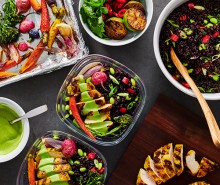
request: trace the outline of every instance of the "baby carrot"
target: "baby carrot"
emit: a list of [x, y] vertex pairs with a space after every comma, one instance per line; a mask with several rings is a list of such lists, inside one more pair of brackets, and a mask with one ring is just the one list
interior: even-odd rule
[[30, 3], [33, 9], [37, 12], [39, 12], [41, 10], [41, 6], [39, 2], [37, 1], [39, 0], [30, 0]]

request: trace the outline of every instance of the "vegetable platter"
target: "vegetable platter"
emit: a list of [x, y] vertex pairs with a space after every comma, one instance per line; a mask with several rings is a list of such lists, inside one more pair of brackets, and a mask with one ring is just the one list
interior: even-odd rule
[[73, 8], [73, 2], [70, 0], [22, 0], [5, 0], [0, 2], [0, 57], [0, 87], [37, 75], [47, 73], [75, 63], [77, 60], [87, 56], [89, 52], [79, 30], [78, 23]]

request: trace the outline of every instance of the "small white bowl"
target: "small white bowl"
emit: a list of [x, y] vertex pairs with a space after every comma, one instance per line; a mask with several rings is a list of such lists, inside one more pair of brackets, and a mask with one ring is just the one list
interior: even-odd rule
[[[29, 124], [29, 123], [28, 119], [24, 119], [22, 120], [23, 130], [23, 135], [21, 140], [19, 144], [16, 149], [9, 153], [5, 155], [0, 155], [0, 163], [8, 161], [16, 157], [24, 148], [28, 140], [30, 131]], [[0, 103], [3, 103], [10, 107], [13, 110], [19, 115], [17, 116], [21, 116], [25, 114], [24, 110], [15, 102], [11, 100], [6, 98], [0, 97]]]
[[[108, 40], [100, 38], [93, 33], [89, 28], [88, 25], [83, 22], [82, 18], [80, 13], [79, 14], [80, 21], [83, 27], [90, 36], [95, 40], [103, 44], [111, 46], [120, 46], [128, 44], [134, 41], [140, 37], [146, 31], [150, 24], [152, 19], [153, 13], [153, 0], [140, 0], [140, 1], [144, 6], [147, 13], [146, 15], [147, 17], [147, 24], [144, 30], [135, 32], [128, 31], [128, 34], [121, 40]], [[80, 8], [81, 8], [84, 1], [85, 0], [80, 0], [79, 3], [79, 8], [78, 6], [79, 12], [80, 12]]]
[[[155, 27], [154, 34], [153, 42], [156, 59], [160, 68], [168, 80], [177, 88], [188, 95], [195, 97], [195, 95], [193, 91], [192, 90], [185, 87], [175, 80], [167, 70], [161, 58], [159, 45], [159, 41], [161, 29], [167, 17], [171, 14], [173, 10], [180, 6], [182, 4], [188, 1], [189, 0], [181, 0], [183, 1], [177, 0], [171, 0], [163, 10], [160, 15], [158, 19]], [[220, 98], [220, 93], [202, 93], [205, 99], [208, 100], [219, 100]]]

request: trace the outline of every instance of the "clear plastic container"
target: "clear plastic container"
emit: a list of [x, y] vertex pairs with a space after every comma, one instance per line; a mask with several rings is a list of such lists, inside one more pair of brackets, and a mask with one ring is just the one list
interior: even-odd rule
[[59, 131], [58, 131], [52, 130], [54, 131], [49, 131], [45, 134], [37, 139], [36, 140], [30, 149], [22, 163], [19, 170], [16, 182], [16, 185], [27, 185], [29, 184], [28, 179], [28, 172], [27, 159], [29, 155], [30, 154], [35, 155], [36, 151], [38, 151], [43, 138], [54, 138], [54, 136], [57, 137], [64, 139], [71, 139], [73, 140], [81, 146], [82, 146], [92, 152], [96, 153], [97, 156], [101, 159], [103, 163], [103, 168], [104, 166], [105, 170], [102, 174], [103, 176], [103, 185], [105, 181], [107, 174], [107, 163], [105, 157], [95, 148], [87, 143], [76, 137], [72, 135]]
[[[119, 143], [129, 134], [139, 117], [142, 111], [145, 104], [146, 98], [146, 91], [143, 83], [139, 76], [130, 69], [125, 66], [122, 64], [110, 58], [100, 55], [96, 54], [92, 54], [82, 59], [78, 62], [76, 64], [72, 69], [64, 81], [58, 94], [57, 101], [57, 112], [60, 118], [71, 130], [87, 139], [88, 140], [100, 145], [106, 146], [110, 146], [115, 145]], [[78, 127], [73, 124], [73, 119], [69, 118], [67, 114], [65, 107], [67, 103], [65, 100], [67, 93], [67, 87], [70, 82], [71, 82], [72, 78], [77, 76], [83, 68], [89, 64], [93, 63], [91, 62], [98, 62], [106, 65], [111, 66], [127, 73], [133, 78], [135, 78], [137, 87], [139, 88], [139, 99], [138, 104], [135, 109], [133, 115], [131, 124], [119, 135], [114, 137], [96, 137], [96, 141], [93, 140]]]

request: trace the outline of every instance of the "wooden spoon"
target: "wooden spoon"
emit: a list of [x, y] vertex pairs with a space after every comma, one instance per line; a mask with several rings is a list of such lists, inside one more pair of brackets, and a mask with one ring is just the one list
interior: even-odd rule
[[187, 70], [182, 64], [178, 58], [172, 47], [170, 53], [171, 54], [171, 58], [174, 64], [181, 74], [186, 81], [190, 86], [192, 90], [195, 94], [199, 102], [204, 114], [207, 121], [208, 126], [210, 131], [213, 142], [217, 148], [220, 148], [220, 131], [218, 125], [212, 112], [203, 96], [197, 87], [192, 79], [189, 75]]

